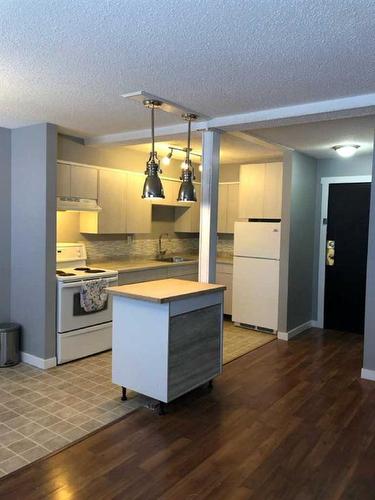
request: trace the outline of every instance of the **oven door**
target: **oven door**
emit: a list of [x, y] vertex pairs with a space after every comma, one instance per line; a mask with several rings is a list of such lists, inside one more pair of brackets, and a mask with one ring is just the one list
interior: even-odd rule
[[[112, 298], [109, 296], [107, 305], [102, 310], [86, 313], [80, 306], [80, 293], [82, 281], [77, 282], [65, 283], [58, 282], [57, 303], [57, 332], [62, 333], [80, 329], [112, 321]], [[116, 286], [118, 282], [118, 277], [106, 278], [109, 282], [109, 286]]]

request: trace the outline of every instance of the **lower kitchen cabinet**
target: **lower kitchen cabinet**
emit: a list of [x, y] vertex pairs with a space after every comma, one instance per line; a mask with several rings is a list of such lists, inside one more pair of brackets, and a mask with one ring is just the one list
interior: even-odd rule
[[232, 306], [233, 274], [233, 265], [228, 263], [229, 264], [218, 263], [216, 269], [216, 283], [227, 286], [224, 292], [224, 314], [232, 315]]

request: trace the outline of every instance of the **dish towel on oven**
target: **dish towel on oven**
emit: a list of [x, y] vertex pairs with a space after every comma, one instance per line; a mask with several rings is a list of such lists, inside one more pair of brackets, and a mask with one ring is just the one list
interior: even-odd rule
[[100, 279], [96, 280], [91, 280], [82, 284], [80, 292], [80, 304], [84, 311], [88, 313], [102, 310], [105, 306], [107, 302], [108, 298], [108, 294], [105, 290], [109, 285], [109, 281], [106, 279]]

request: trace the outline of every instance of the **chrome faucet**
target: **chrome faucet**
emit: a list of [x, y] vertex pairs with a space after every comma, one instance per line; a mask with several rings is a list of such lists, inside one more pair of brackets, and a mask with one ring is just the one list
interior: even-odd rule
[[168, 237], [168, 233], [161, 233], [159, 236], [158, 251], [158, 255], [159, 257], [163, 257], [166, 253], [166, 250], [163, 250], [162, 247], [162, 240], [163, 236], [164, 236]]

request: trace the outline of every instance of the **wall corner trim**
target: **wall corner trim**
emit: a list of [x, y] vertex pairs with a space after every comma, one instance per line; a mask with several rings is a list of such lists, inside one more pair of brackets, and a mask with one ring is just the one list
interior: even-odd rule
[[24, 352], [21, 351], [21, 361], [28, 364], [36, 367], [42, 369], [48, 369], [57, 366], [56, 357], [54, 357], [46, 359], [41, 358], [28, 353]]
[[280, 341], [281, 340], [287, 341], [296, 336], [300, 334], [306, 330], [313, 327], [314, 321], [311, 320], [307, 322], [302, 324], [287, 332], [278, 332], [277, 337]]
[[373, 370], [362, 368], [361, 371], [361, 378], [364, 379], [368, 380], [375, 381], [375, 370]]

